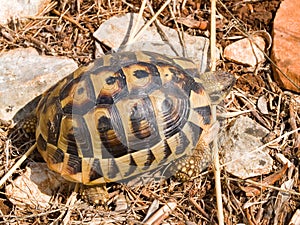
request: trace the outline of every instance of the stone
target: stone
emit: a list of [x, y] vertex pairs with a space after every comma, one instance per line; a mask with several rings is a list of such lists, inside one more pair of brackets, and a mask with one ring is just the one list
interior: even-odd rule
[[45, 91], [58, 81], [75, 70], [78, 67], [74, 60], [64, 57], [44, 56], [39, 55], [37, 51], [33, 48], [20, 48], [6, 52], [0, 55], [0, 105], [2, 106], [0, 109], [0, 118], [6, 120], [12, 119], [16, 112], [20, 109], [27, 103]]
[[1, 4], [0, 11], [0, 24], [6, 24], [10, 19], [14, 18], [18, 18], [22, 19], [22, 17], [33, 16], [37, 15], [41, 10], [45, 8], [45, 6], [51, 2], [50, 0], [8, 0], [10, 1], [4, 0], [0, 0], [0, 6]]
[[281, 73], [274, 65], [273, 67], [274, 77], [277, 82], [282, 88], [300, 93], [300, 37], [300, 0], [285, 0], [282, 1], [278, 10], [275, 17], [273, 28], [273, 45], [271, 57], [274, 62], [286, 76]]
[[[244, 38], [233, 43], [225, 47], [223, 55], [227, 60], [237, 63], [242, 64], [253, 67], [257, 66], [256, 65], [265, 61], [265, 58], [263, 53], [264, 52], [260, 51], [265, 49], [265, 43], [264, 39], [260, 36], [254, 36], [250, 39], [251, 38]], [[258, 44], [259, 48], [256, 46]]]
[[[160, 28], [166, 35], [169, 41], [165, 43], [163, 40], [155, 25], [148, 27], [138, 39], [131, 44], [126, 44], [130, 33], [137, 22], [138, 14], [132, 13], [128, 13], [124, 15], [112, 17], [103, 23], [94, 34], [94, 37], [101, 43], [109, 47], [114, 51], [133, 51], [142, 50], [155, 52], [171, 56], [184, 56], [192, 59], [198, 67], [200, 72], [207, 71], [208, 63], [209, 39], [204, 37], [187, 35], [189, 34], [184, 34], [184, 47], [181, 43], [176, 30], [164, 26], [158, 22]], [[145, 21], [142, 18], [137, 25], [137, 30], [139, 30], [145, 25]], [[97, 51], [98, 56], [104, 54], [100, 45], [96, 43]]]
[[265, 95], [263, 95], [259, 97], [257, 102], [257, 106], [260, 112], [265, 115], [269, 114], [268, 105], [268, 100]]
[[258, 176], [263, 174], [267, 174], [272, 171], [273, 159], [268, 155], [267, 148], [263, 149], [257, 149], [264, 144], [260, 141], [270, 132], [265, 128], [249, 118], [245, 116], [241, 116], [230, 126], [229, 130], [224, 130], [220, 133], [219, 142], [219, 146], [223, 156], [222, 159], [222, 163], [226, 165], [225, 168], [226, 171], [240, 178], [245, 179], [251, 177]]

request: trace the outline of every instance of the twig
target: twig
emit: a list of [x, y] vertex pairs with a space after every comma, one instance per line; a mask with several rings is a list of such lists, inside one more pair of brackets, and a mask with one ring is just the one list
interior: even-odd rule
[[[213, 141], [213, 145], [214, 165], [214, 171], [216, 187], [216, 191], [217, 211], [218, 221], [219, 225], [224, 225], [223, 205], [222, 200], [221, 178], [220, 167], [219, 157], [218, 150], [218, 140], [216, 136]], [[215, 0], [211, 0], [211, 36], [210, 40], [211, 48], [211, 71], [215, 71], [216, 69], [216, 2]], [[214, 105], [213, 104], [212, 109], [213, 122], [216, 122], [216, 106]]]
[[197, 209], [199, 211], [207, 218], [209, 218], [209, 216], [205, 211], [196, 201], [193, 197], [190, 197], [189, 200]]
[[133, 42], [132, 40], [137, 33], [138, 25], [139, 25], [139, 21], [143, 20], [142, 19], [143, 13], [144, 12], [147, 1], [148, 0], [143, 0], [142, 4], [140, 8], [138, 16], [136, 22], [133, 26], [132, 31], [131, 29], [130, 35], [128, 39], [128, 43], [132, 43]]
[[[291, 126], [291, 128], [295, 130], [297, 128], [296, 117], [297, 119], [297, 115], [296, 111], [297, 113], [296, 105], [295, 101], [296, 101], [295, 99], [291, 98], [291, 103], [289, 108], [290, 116], [289, 122]], [[295, 142], [294, 144], [295, 148], [299, 148], [300, 146], [300, 136], [299, 132], [297, 132], [293, 134]]]
[[[67, 207], [63, 207], [56, 209], [40, 213], [37, 214], [35, 213], [28, 215], [17, 216], [11, 215], [6, 215], [0, 218], [3, 219], [7, 219], [7, 221], [0, 221], [0, 224], [22, 224], [21, 221], [24, 222], [24, 220], [28, 219], [41, 217], [46, 216], [50, 214], [59, 212], [60, 211], [65, 209]], [[21, 223], [16, 223], [16, 222], [20, 222]]]
[[[180, 29], [178, 24], [174, 13], [171, 6], [169, 4], [169, 9], [171, 16], [174, 21], [174, 23], [176, 27], [178, 35], [179, 40], [182, 46], [183, 46], [182, 54], [185, 58], [187, 54], [186, 53], [186, 47], [184, 39], [184, 33], [183, 31], [181, 32], [180, 33], [181, 29]], [[175, 51], [178, 56], [178, 53], [176, 51], [175, 49]]]
[[[156, 19], [154, 22], [158, 32], [162, 39], [165, 43], [165, 44], [169, 45], [169, 46], [176, 55], [179, 56], [179, 55], [175, 47], [173, 46], [168, 37], [164, 32], [159, 25], [158, 21]], [[155, 14], [155, 13], [150, 3], [149, 4], [149, 0], [147, 0], [147, 5], [150, 11], [152, 16], [156, 15]], [[170, 11], [171, 13], [172, 16], [172, 11]], [[170, 8], [170, 5], [169, 6]]]
[[62, 17], [63, 19], [67, 20], [72, 23], [74, 24], [83, 31], [85, 32], [88, 30], [86, 29], [82, 26], [76, 21], [72, 18], [65, 15], [63, 15], [58, 11], [55, 9], [53, 9], [52, 12], [57, 15]]
[[246, 182], [259, 187], [263, 187], [272, 189], [278, 191], [288, 193], [293, 195], [300, 196], [300, 193], [292, 190], [289, 190], [281, 188], [271, 185], [266, 184], [259, 182], [258, 182], [248, 179], [245, 180], [237, 178], [228, 178], [230, 177], [226, 178], [229, 180], [242, 182]]
[[164, 219], [166, 219], [177, 206], [177, 203], [175, 202], [168, 202], [149, 218], [144, 224], [147, 225], [156, 225], [161, 224]]
[[[221, 178], [220, 166], [218, 150], [218, 141], [217, 136], [213, 141], [213, 145], [214, 165], [214, 173], [215, 183], [216, 189], [215, 187], [216, 193], [217, 209], [217, 213], [218, 217], [219, 225], [224, 225], [223, 205], [222, 200]], [[216, 120], [216, 107], [214, 104], [212, 107], [213, 122], [217, 121]]]
[[63, 225], [65, 225], [69, 224], [70, 219], [72, 211], [75, 207], [74, 206], [77, 199], [77, 197], [79, 190], [79, 185], [80, 187], [79, 183], [77, 183], [74, 190], [71, 195], [68, 199], [66, 204], [67, 208], [67, 210], [64, 216], [64, 218], [62, 222]]
[[168, 5], [169, 3], [170, 5], [171, 0], [167, 0], [169, 1], [166, 1], [163, 5], [157, 12], [144, 26], [132, 39], [131, 41], [127, 43], [129, 45], [137, 40], [144, 32], [154, 21], [158, 16]]
[[215, 71], [216, 69], [216, 0], [211, 0], [211, 33], [210, 37], [211, 53], [211, 71]]

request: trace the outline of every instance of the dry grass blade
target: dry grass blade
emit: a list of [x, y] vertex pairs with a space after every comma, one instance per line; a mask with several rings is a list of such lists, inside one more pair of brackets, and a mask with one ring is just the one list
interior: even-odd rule
[[85, 32], [88, 30], [83, 27], [76, 21], [72, 18], [68, 16], [61, 14], [58, 10], [54, 9], [53, 8], [52, 12], [57, 15], [63, 18], [64, 19], [65, 19], [74, 24], [83, 31]]
[[138, 16], [137, 21], [134, 25], [130, 33], [129, 40], [128, 38], [128, 43], [132, 43], [134, 42], [133, 39], [136, 34], [137, 34], [138, 25], [141, 20], [142, 20], [143, 12], [144, 12], [147, 1], [148, 0], [143, 0], [141, 7], [140, 7]]
[[[179, 55], [179, 54], [177, 50], [169, 40], [168, 36], [165, 33], [161, 28], [158, 22], [157, 21], [156, 19], [154, 22], [158, 31], [158, 32], [162, 38], [162, 39], [165, 43], [165, 44], [169, 45], [173, 52], [177, 55]], [[147, 1], [147, 5], [150, 11], [152, 16], [155, 16], [155, 13], [150, 3], [148, 2], [150, 1]], [[171, 8], [170, 6], [169, 4], [169, 8]], [[181, 37], [180, 33], [179, 36]], [[171, 13], [172, 15], [172, 10]]]
[[143, 27], [132, 39], [131, 41], [127, 43], [129, 45], [134, 42], [138, 40], [142, 35], [145, 30], [153, 23], [164, 9], [170, 4], [171, 0], [167, 0], [162, 6], [156, 13]]
[[[297, 128], [297, 113], [296, 113], [299, 108], [300, 110], [300, 105], [297, 105], [296, 99], [292, 98], [291, 103], [289, 108], [290, 116], [290, 120], [291, 128], [294, 130], [298, 129]], [[295, 132], [293, 135], [295, 142], [295, 144], [296, 148], [300, 149], [300, 134], [299, 132]]]
[[161, 224], [163, 220], [167, 218], [174, 209], [176, 208], [177, 204], [176, 202], [169, 202], [167, 203], [151, 216], [148, 220], [144, 222], [144, 224], [149, 225], [157, 225]]
[[[183, 30], [180, 29], [177, 22], [173, 11], [171, 6], [169, 4], [169, 10], [171, 14], [172, 20], [173, 18], [177, 31], [178, 29], [178, 34], [180, 42], [183, 47], [184, 51], [183, 52], [183, 56], [186, 56], [187, 54], [185, 48], [186, 50], [184, 38], [184, 34]], [[174, 52], [176, 52], [177, 56], [178, 55], [177, 51], [176, 50], [177, 49], [171, 48], [175, 50]]]
[[[218, 142], [217, 137], [217, 135], [213, 141], [213, 150], [214, 162], [213, 160], [214, 166], [214, 173], [216, 185], [216, 193], [217, 209], [218, 221], [219, 225], [223, 225], [224, 223], [223, 205], [222, 200], [221, 178], [220, 164], [219, 159]], [[216, 2], [217, 1], [213, 0], [211, 2], [211, 35], [210, 39], [211, 51], [211, 71], [215, 71], [216, 69], [216, 63], [217, 59], [216, 54]], [[213, 122], [216, 122], [216, 106], [212, 106], [212, 110]]]
[[216, 69], [216, 63], [217, 59], [216, 52], [216, 2], [217, 1], [213, 0], [211, 2], [211, 32], [210, 36], [211, 54], [211, 71], [215, 71]]
[[79, 185], [78, 182], [75, 186], [74, 190], [70, 196], [68, 198], [64, 207], [60, 207], [60, 215], [56, 217], [50, 225], [52, 225], [61, 224], [66, 225], [71, 223], [71, 215], [75, 208], [76, 208], [75, 204], [77, 200], [77, 196], [79, 192], [80, 183]]
[[[247, 180], [244, 181], [248, 183], [256, 186], [259, 187], [267, 188], [276, 190], [277, 191], [286, 192], [286, 193], [298, 196], [300, 196], [300, 193], [298, 192], [293, 191], [280, 188], [278, 188], [278, 187], [263, 183], [259, 182], [256, 182], [252, 180], [247, 179]], [[239, 179], [235, 179], [229, 178], [231, 180], [237, 180]], [[243, 182], [242, 180], [241, 182]]]

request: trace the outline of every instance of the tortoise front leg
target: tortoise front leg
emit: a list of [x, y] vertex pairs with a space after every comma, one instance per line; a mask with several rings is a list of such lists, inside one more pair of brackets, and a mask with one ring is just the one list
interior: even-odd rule
[[86, 185], [82, 185], [81, 190], [81, 196], [91, 204], [102, 205], [106, 206], [105, 205], [109, 199], [109, 195], [106, 186], [106, 184], [99, 184], [101, 185], [90, 186]]

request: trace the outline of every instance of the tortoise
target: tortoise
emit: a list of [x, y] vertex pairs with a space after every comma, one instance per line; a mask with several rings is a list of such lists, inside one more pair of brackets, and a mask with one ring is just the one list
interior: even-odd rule
[[33, 115], [37, 122], [27, 119], [23, 126], [26, 131], [35, 130], [37, 148], [51, 170], [55, 171], [69, 181], [80, 183], [86, 186], [97, 187], [109, 182], [115, 182], [127, 179], [162, 166], [172, 164], [171, 171], [175, 171], [176, 175], [183, 180], [197, 175], [207, 164], [211, 155], [205, 136], [211, 132], [212, 126], [211, 104], [219, 102], [229, 91], [235, 82], [231, 74], [224, 72], [216, 78], [211, 78], [212, 74], [200, 74], [192, 60], [181, 57], [170, 57], [157, 53], [145, 51], [127, 52], [112, 53], [97, 59], [89, 65], [81, 67], [54, 85], [39, 97], [33, 101]]

